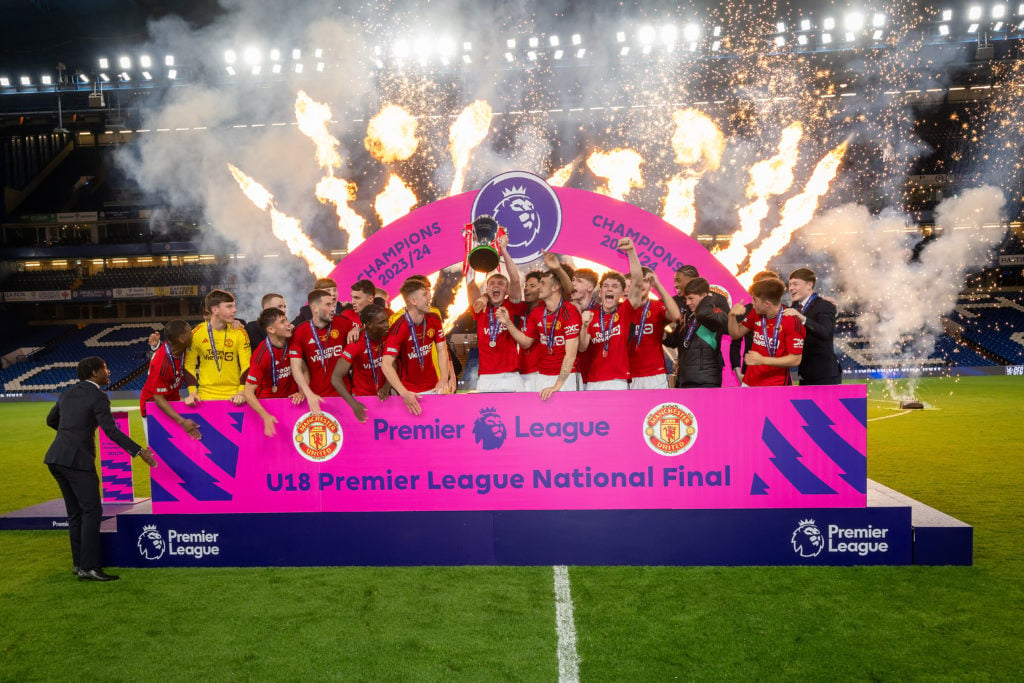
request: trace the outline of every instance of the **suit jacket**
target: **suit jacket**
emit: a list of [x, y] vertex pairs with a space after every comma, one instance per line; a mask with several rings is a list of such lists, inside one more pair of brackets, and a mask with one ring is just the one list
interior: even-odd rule
[[836, 305], [819, 296], [814, 298], [810, 306], [801, 312], [806, 316], [805, 328], [806, 332], [803, 353], [798, 373], [802, 384], [831, 384], [840, 382], [842, 371], [834, 350], [834, 337], [837, 314]]
[[58, 431], [44, 458], [44, 463], [61, 465], [72, 469], [95, 470], [95, 458], [96, 454], [95, 435], [97, 427], [102, 428], [105, 434], [119, 446], [134, 456], [143, 448], [118, 429], [113, 419], [107, 394], [90, 381], [82, 381], [63, 392], [47, 416], [47, 425]]

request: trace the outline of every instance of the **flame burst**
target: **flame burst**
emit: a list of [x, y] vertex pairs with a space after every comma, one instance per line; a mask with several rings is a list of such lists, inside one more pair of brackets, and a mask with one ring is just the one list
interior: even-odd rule
[[274, 206], [273, 195], [265, 188], [229, 162], [228, 168], [245, 195], [259, 209], [270, 213], [273, 234], [284, 243], [292, 254], [301, 258], [306, 262], [311, 273], [318, 277], [325, 277], [334, 269], [335, 264], [319, 251], [303, 231], [299, 220], [282, 213]]
[[321, 178], [315, 189], [315, 196], [324, 204], [330, 203], [334, 205], [338, 219], [339, 228], [348, 235], [347, 248], [350, 252], [361, 244], [364, 240], [365, 219], [351, 208], [348, 203], [356, 198], [357, 187], [354, 183], [331, 175]]
[[676, 128], [671, 140], [675, 155], [675, 159], [678, 164], [688, 167], [668, 181], [662, 217], [685, 234], [692, 234], [696, 223], [695, 188], [704, 174], [719, 168], [725, 147], [725, 137], [717, 125], [704, 113], [694, 109], [684, 109], [674, 113], [673, 118]]
[[464, 280], [460, 279], [453, 285], [452, 296], [452, 302], [446, 309], [443, 317], [445, 321], [444, 325], [445, 335], [449, 334], [454, 325], [458, 317], [470, 307], [471, 303], [469, 299], [468, 287], [464, 286]]
[[828, 153], [818, 163], [804, 189], [801, 193], [787, 200], [781, 212], [780, 223], [758, 246], [751, 254], [747, 270], [738, 277], [743, 286], [749, 286], [753, 279], [753, 275], [765, 268], [769, 260], [784, 248], [797, 230], [805, 225], [812, 219], [820, 198], [829, 190], [829, 185], [836, 176], [850, 141], [846, 140]]
[[390, 174], [386, 187], [375, 199], [374, 208], [380, 219], [382, 227], [387, 225], [410, 212], [412, 208], [416, 206], [418, 199], [412, 190], [404, 183], [400, 177], [394, 174]]
[[416, 152], [419, 142], [416, 136], [418, 122], [409, 112], [400, 106], [389, 104], [370, 120], [367, 127], [367, 135], [364, 142], [366, 148], [374, 158], [383, 163], [407, 160]]
[[594, 175], [607, 180], [607, 185], [600, 186], [594, 191], [623, 201], [627, 193], [634, 187], [643, 188], [644, 182], [640, 169], [643, 158], [635, 150], [619, 148], [608, 152], [595, 151], [586, 160], [587, 166]]
[[493, 110], [490, 104], [484, 100], [477, 100], [463, 110], [456, 119], [450, 129], [449, 137], [450, 143], [449, 147], [455, 168], [455, 175], [448, 195], [451, 196], [462, 192], [471, 152], [484, 141], [489, 130], [493, 114]]
[[332, 169], [340, 167], [342, 162], [338, 149], [340, 141], [328, 132], [327, 125], [331, 119], [331, 111], [328, 105], [314, 101], [301, 89], [297, 94], [294, 108], [299, 130], [313, 141], [316, 147], [317, 164], [331, 174]]
[[558, 169], [547, 179], [547, 183], [551, 186], [564, 187], [569, 180], [574, 169], [575, 162], [570, 162], [570, 163]]
[[731, 272], [735, 273], [747, 255], [747, 246], [760, 235], [762, 222], [768, 214], [769, 208], [768, 199], [774, 195], [780, 195], [788, 191], [794, 180], [794, 169], [799, 157], [799, 144], [803, 134], [803, 126], [801, 122], [794, 122], [783, 131], [775, 156], [757, 162], [749, 169], [750, 181], [746, 191], [747, 197], [753, 197], [754, 201], [739, 210], [740, 227], [732, 236], [728, 247], [714, 254], [719, 261]]

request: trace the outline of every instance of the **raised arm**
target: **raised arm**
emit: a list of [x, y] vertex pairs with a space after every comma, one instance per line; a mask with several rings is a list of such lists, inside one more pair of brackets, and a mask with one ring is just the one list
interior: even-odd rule
[[643, 277], [642, 268], [636, 251], [635, 246], [630, 238], [622, 238], [617, 245], [617, 249], [626, 253], [629, 263], [630, 286], [627, 292], [627, 299], [634, 308], [639, 308], [643, 301]]
[[514, 303], [518, 303], [522, 301], [523, 295], [522, 281], [519, 269], [509, 253], [507, 248], [508, 240], [507, 234], [501, 236], [498, 241], [502, 257], [508, 274], [509, 284], [509, 300]]
[[650, 276], [652, 282], [652, 286], [658, 293], [666, 308], [666, 317], [669, 322], [678, 322], [682, 317], [679, 307], [675, 300], [667, 291], [660, 281], [656, 273], [652, 272]]
[[545, 251], [543, 254], [543, 258], [545, 265], [557, 278], [560, 284], [563, 300], [569, 301], [573, 289], [573, 285], [567, 274], [561, 265], [556, 255]]

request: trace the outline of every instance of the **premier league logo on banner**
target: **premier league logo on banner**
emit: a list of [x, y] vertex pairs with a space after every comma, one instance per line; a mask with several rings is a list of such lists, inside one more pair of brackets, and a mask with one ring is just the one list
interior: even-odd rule
[[562, 220], [561, 205], [553, 189], [540, 177], [522, 171], [513, 171], [501, 174], [489, 180], [476, 195], [472, 210], [472, 217], [488, 215], [508, 231], [508, 251], [516, 263], [527, 263], [540, 257], [542, 251], [551, 249], [559, 234]]

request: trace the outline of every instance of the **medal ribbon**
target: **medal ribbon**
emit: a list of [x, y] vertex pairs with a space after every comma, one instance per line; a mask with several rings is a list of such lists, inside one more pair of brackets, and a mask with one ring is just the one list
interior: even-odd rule
[[175, 358], [171, 352], [169, 342], [165, 341], [164, 344], [165, 352], [172, 365], [172, 369], [174, 374], [176, 387], [180, 387], [184, 372], [184, 362], [185, 352], [183, 351], [180, 357], [180, 367], [175, 362]]
[[[323, 370], [326, 372], [326, 358], [323, 343], [319, 340], [318, 329], [311, 318], [309, 323], [313, 338], [320, 354], [320, 364]], [[328, 330], [330, 330], [331, 324], [328, 325]]]
[[[606, 357], [610, 343], [610, 335], [606, 335], [607, 331], [605, 324], [605, 314], [603, 306], [599, 310], [599, 325], [602, 336], [605, 337], [603, 350]], [[609, 322], [608, 327], [610, 328], [612, 320], [615, 314], [614, 312], [609, 315]]]
[[375, 359], [373, 355], [372, 348], [369, 336], [364, 332], [364, 337], [367, 355], [369, 359], [371, 371], [375, 382], [375, 387], [379, 389], [380, 385], [377, 367]]
[[692, 318], [688, 325], [684, 340], [684, 348], [689, 348], [690, 343], [693, 336], [697, 328], [698, 324], [697, 319], [695, 314], [692, 314]]
[[496, 320], [495, 309], [491, 304], [488, 304], [488, 333], [491, 342], [496, 342], [497, 338], [500, 333], [500, 322]]
[[813, 301], [817, 296], [817, 294], [812, 292], [812, 293], [800, 306], [798, 310], [801, 312], [805, 312]]
[[264, 339], [270, 358], [271, 373], [273, 390], [276, 393], [279, 381], [279, 374], [277, 365], [277, 361], [274, 354], [274, 347], [272, 346], [269, 336]]
[[[414, 342], [414, 350], [421, 370], [424, 366], [423, 354], [420, 345], [419, 338], [416, 332], [416, 327], [407, 311], [405, 312], [405, 318]], [[424, 314], [423, 327], [423, 338], [426, 339], [427, 329], [427, 320]]]
[[767, 317], [762, 315], [762, 326], [765, 339], [765, 345], [768, 351], [770, 357], [775, 357], [779, 342], [779, 334], [781, 329], [784, 307], [780, 306], [779, 311], [775, 319], [775, 325], [771, 339], [769, 340], [767, 332]]
[[645, 326], [648, 315], [651, 302], [649, 298], [643, 309], [638, 327], [637, 328], [637, 334], [636, 347], [638, 350], [644, 335]]
[[553, 353], [554, 341], [554, 333], [558, 317], [561, 311], [564, 302], [560, 301], [559, 306], [554, 313], [550, 329], [548, 327], [547, 318], [548, 314], [546, 306], [542, 314], [542, 326], [548, 338], [547, 341], [547, 346], [549, 354]]
[[[212, 323], [208, 320], [206, 323], [212, 356], [218, 371], [218, 373], [221, 369], [220, 361], [215, 344]], [[225, 338], [226, 336], [226, 329], [225, 331]]]

